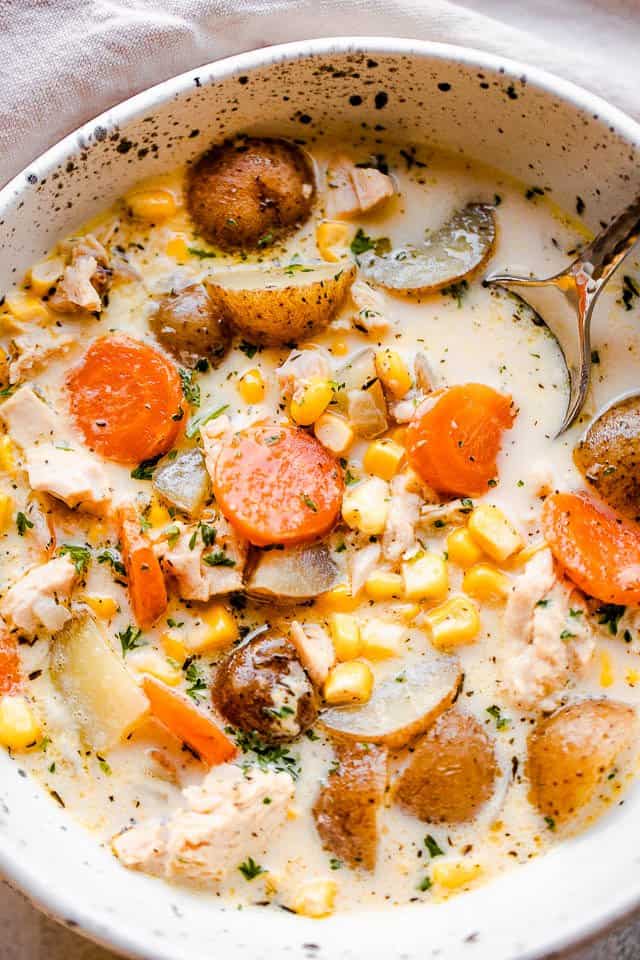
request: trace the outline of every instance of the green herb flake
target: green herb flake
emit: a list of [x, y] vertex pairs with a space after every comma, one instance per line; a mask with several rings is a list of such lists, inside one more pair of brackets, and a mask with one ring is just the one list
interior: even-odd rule
[[192, 439], [199, 433], [202, 426], [211, 421], [216, 419], [224, 413], [228, 408], [230, 404], [225, 404], [213, 410], [192, 418], [188, 423], [185, 432], [187, 438]]
[[252, 857], [248, 857], [244, 862], [239, 865], [238, 869], [247, 881], [251, 881], [261, 874], [266, 872], [263, 867], [256, 863]]
[[154, 471], [155, 468], [162, 455], [161, 454], [143, 461], [133, 470], [132, 470], [130, 475], [133, 479], [146, 480], [152, 480]]
[[191, 255], [200, 259], [216, 258], [216, 252], [206, 250], [202, 248], [192, 247], [187, 247], [188, 251]]
[[626, 610], [626, 606], [611, 603], [607, 604], [603, 604], [595, 610], [598, 617], [598, 623], [607, 626], [610, 634], [616, 636], [618, 631], [619, 622]]
[[424, 843], [427, 849], [429, 854], [432, 858], [435, 857], [444, 855], [444, 851], [440, 847], [435, 838], [431, 835], [427, 835], [424, 839]]
[[112, 776], [112, 770], [110, 766], [106, 760], [102, 759], [98, 761], [100, 768], [106, 776]]
[[550, 816], [544, 816], [544, 820], [547, 826], [550, 831], [555, 831], [556, 825], [554, 818]]
[[237, 348], [250, 359], [252, 359], [260, 349], [259, 346], [242, 339]]
[[357, 232], [350, 244], [351, 252], [356, 256], [360, 255], [371, 250], [375, 249], [375, 242], [363, 232], [362, 228], [358, 228]]
[[202, 693], [207, 690], [207, 685], [205, 680], [201, 673], [198, 665], [193, 659], [185, 661], [183, 667], [188, 685], [186, 693], [195, 703], [199, 703], [202, 698]]
[[91, 551], [87, 547], [71, 544], [64, 544], [59, 548], [58, 553], [59, 556], [67, 555], [73, 563], [77, 573], [82, 575], [87, 572], [88, 565], [91, 559]]
[[449, 296], [456, 301], [459, 310], [462, 306], [462, 301], [469, 288], [468, 282], [465, 279], [441, 288], [440, 292], [444, 296]]
[[[288, 752], [287, 746], [268, 744], [254, 731], [249, 732], [236, 730], [232, 727], [226, 727], [225, 732], [234, 737], [236, 743], [242, 753], [252, 755], [253, 761], [263, 772], [272, 768], [279, 772], [286, 772], [296, 781], [300, 775], [300, 761], [298, 757]], [[251, 762], [242, 766], [246, 770], [251, 766]]]
[[301, 493], [300, 498], [305, 506], [310, 509], [314, 513], [318, 513], [318, 508], [316, 504], [306, 493]]
[[217, 551], [203, 557], [203, 562], [209, 566], [214, 567], [235, 567], [236, 561], [229, 557], [223, 551]]
[[138, 628], [130, 624], [129, 624], [125, 630], [117, 633], [117, 637], [120, 641], [122, 650], [123, 657], [125, 657], [127, 653], [143, 645], [141, 641], [142, 631]]
[[122, 576], [126, 576], [126, 570], [120, 552], [113, 548], [107, 548], [96, 557], [99, 564], [110, 564], [114, 572]]
[[336, 858], [332, 858], [329, 860], [330, 870], [335, 871], [341, 869], [343, 865], [342, 861]]
[[500, 707], [496, 705], [492, 705], [486, 709], [486, 712], [496, 720], [496, 729], [501, 730], [508, 728], [511, 722], [509, 718], [503, 716]]
[[180, 376], [183, 393], [186, 401], [193, 406], [199, 407], [201, 398], [200, 387], [194, 379], [194, 375], [193, 371], [189, 371], [181, 368], [178, 372]]
[[432, 886], [432, 882], [429, 876], [427, 875], [419, 882], [416, 889], [422, 892], [428, 891]]
[[32, 529], [34, 525], [32, 521], [29, 520], [25, 513], [19, 511], [16, 516], [16, 527], [19, 535], [23, 537], [28, 529]]

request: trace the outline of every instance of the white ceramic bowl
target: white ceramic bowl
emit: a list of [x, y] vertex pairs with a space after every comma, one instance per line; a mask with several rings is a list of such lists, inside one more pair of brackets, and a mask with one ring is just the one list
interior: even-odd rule
[[[323, 133], [345, 131], [347, 142], [372, 129], [383, 137], [439, 144], [497, 166], [528, 183], [545, 187], [562, 207], [574, 209], [578, 194], [586, 204], [585, 218], [594, 229], [640, 191], [640, 125], [584, 90], [537, 70], [474, 50], [417, 41], [375, 38], [341, 38], [273, 47], [221, 61], [164, 83], [116, 107], [49, 150], [0, 192], [0, 291], [13, 282], [46, 248], [143, 177], [167, 170], [201, 152], [207, 144], [237, 131], [274, 132], [309, 141]], [[533, 958], [586, 939], [629, 913], [640, 902], [640, 856], [635, 846], [640, 790], [635, 790], [593, 830], [491, 884], [442, 904], [363, 912], [313, 922], [282, 911], [257, 908], [240, 911], [126, 871], [61, 809], [2, 752], [0, 759], [0, 870], [39, 906], [68, 925], [117, 950], [150, 960], [274, 958], [422, 960]]]

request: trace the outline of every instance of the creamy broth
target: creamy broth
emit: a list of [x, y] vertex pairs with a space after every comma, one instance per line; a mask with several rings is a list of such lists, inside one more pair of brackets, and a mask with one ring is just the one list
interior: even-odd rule
[[[376, 870], [351, 869], [321, 843], [311, 813], [319, 788], [335, 763], [331, 740], [320, 727], [282, 747], [299, 773], [282, 828], [256, 858], [262, 871], [251, 880], [234, 864], [221, 882], [205, 885], [209, 892], [238, 904], [267, 903], [293, 908], [302, 887], [316, 879], [336, 884], [335, 911], [439, 900], [541, 854], [565, 835], [530, 803], [526, 771], [527, 739], [541, 712], [517, 707], [505, 695], [502, 673], [504, 604], [478, 603], [482, 627], [474, 642], [455, 648], [465, 677], [456, 707], [476, 717], [493, 744], [499, 770], [490, 799], [468, 823], [424, 823], [388, 800], [379, 811]], [[571, 455], [585, 423], [608, 399], [633, 386], [640, 336], [636, 314], [620, 304], [622, 278], [613, 280], [599, 310], [593, 338], [599, 361], [583, 422], [555, 440], [568, 398], [566, 372], [556, 341], [524, 305], [508, 295], [483, 288], [480, 273], [465, 286], [411, 300], [379, 291], [390, 329], [383, 333], [362, 333], [352, 326], [354, 307], [349, 298], [327, 329], [312, 336], [311, 344], [327, 349], [336, 368], [363, 346], [396, 349], [409, 365], [417, 350], [426, 353], [436, 388], [471, 382], [486, 384], [512, 397], [518, 416], [504, 436], [498, 462], [498, 483], [472, 502], [497, 504], [521, 533], [525, 545], [540, 544], [541, 477], [550, 472], [553, 489], [571, 490], [585, 486]], [[164, 818], [184, 805], [182, 788], [202, 782], [206, 768], [161, 725], [149, 719], [118, 745], [101, 752], [79, 734], [82, 705], [65, 696], [50, 672], [51, 638], [41, 630], [34, 641], [19, 643], [25, 694], [40, 726], [36, 747], [13, 753], [17, 765], [31, 772], [64, 808], [106, 845], [125, 828], [154, 817]], [[312, 149], [319, 195], [310, 220], [284, 241], [245, 258], [215, 250], [196, 233], [184, 203], [184, 170], [143, 183], [138, 190], [166, 190], [177, 200], [176, 212], [155, 224], [128, 216], [124, 202], [101, 214], [84, 231], [110, 238], [107, 249], [121, 253], [138, 277], [113, 284], [100, 317], [55, 318], [54, 334], [70, 339], [63, 354], [51, 356], [24, 377], [63, 419], [69, 439], [78, 437], [69, 417], [64, 379], [96, 337], [119, 330], [154, 344], [147, 319], [156, 300], [170, 291], [241, 266], [317, 262], [316, 227], [324, 215], [326, 169], [338, 145], [323, 142]], [[354, 150], [352, 160], [365, 163], [382, 149], [395, 184], [395, 196], [378, 210], [350, 220], [344, 256], [358, 227], [370, 238], [388, 237], [392, 245], [418, 243], [468, 202], [492, 203], [499, 231], [489, 266], [545, 276], [559, 270], [588, 235], [582, 224], [500, 172], [421, 146], [412, 155], [394, 145]], [[86, 545], [91, 554], [87, 569], [76, 581], [71, 602], [77, 610], [87, 597], [112, 597], [118, 606], [111, 617], [95, 617], [133, 677], [142, 679], [145, 656], [152, 650], [167, 661], [166, 633], [179, 641], [200, 627], [206, 606], [181, 599], [170, 582], [167, 611], [125, 654], [127, 628], [135, 624], [126, 586], [105, 554], [119, 543], [113, 509], [101, 516], [58, 506], [48, 499], [58, 544]], [[282, 419], [277, 370], [291, 352], [287, 346], [255, 348], [237, 339], [218, 368], [195, 374], [201, 402], [189, 415], [226, 407], [235, 431], [265, 417]], [[617, 623], [617, 634], [591, 616], [595, 649], [581, 676], [572, 674], [558, 702], [603, 695], [635, 705], [640, 671], [638, 636], [630, 608]], [[405, 599], [371, 601], [363, 590], [351, 612], [362, 624], [377, 618], [407, 627], [401, 655], [371, 662], [375, 683], [402, 676], [431, 647], [419, 617], [434, 603], [419, 604], [416, 616]], [[13, 444], [14, 470], [0, 473], [0, 490], [11, 498], [10, 517], [0, 543], [0, 577], [9, 586], [42, 558], [31, 528], [18, 532], [15, 517], [25, 512], [29, 489], [19, 445]], [[243, 636], [265, 624], [326, 623], [331, 607], [326, 599], [282, 608], [236, 597], [212, 599], [230, 610]], [[146, 518], [149, 537], [157, 536], [175, 521], [153, 493], [149, 480], [131, 477], [132, 466], [102, 459], [114, 503], [133, 500]], [[191, 701], [204, 715], [212, 712], [208, 681], [227, 650], [196, 655], [189, 673], [178, 662], [176, 691], [190, 692]], [[267, 386], [261, 404], [247, 404], [238, 390], [242, 375], [257, 367]], [[443, 557], [451, 524], [421, 526], [422, 546]], [[370, 441], [357, 439], [345, 457], [352, 477], [365, 477], [362, 459]], [[439, 882], [435, 865], [459, 861], [465, 874], [459, 883]], [[10, 354], [15, 333], [15, 292], [5, 307], [5, 350]], [[461, 592], [464, 571], [449, 559], [450, 596]], [[503, 570], [514, 584], [524, 568], [505, 561]], [[38, 343], [38, 320], [17, 321]], [[347, 581], [348, 549], [335, 555]], [[330, 536], [334, 549], [344, 538], [344, 525]], [[238, 763], [255, 763], [255, 754], [240, 752]], [[631, 775], [620, 770], [619, 787]]]

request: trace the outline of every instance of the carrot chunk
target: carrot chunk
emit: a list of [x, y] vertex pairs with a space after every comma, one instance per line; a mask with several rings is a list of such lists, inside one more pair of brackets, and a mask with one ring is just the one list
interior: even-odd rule
[[104, 457], [123, 463], [139, 462], [159, 456], [171, 447], [179, 433], [184, 419], [182, 386], [177, 369], [163, 354], [145, 343], [123, 334], [113, 334], [97, 340], [90, 346], [79, 365], [69, 373], [67, 384], [71, 412], [89, 447]]
[[119, 512], [120, 531], [123, 560], [127, 575], [129, 595], [136, 622], [141, 629], [149, 628], [165, 610], [168, 602], [165, 582], [159, 562], [148, 539], [141, 531], [139, 518], [133, 506], [128, 505], [121, 508]]
[[13, 692], [19, 685], [21, 678], [20, 662], [17, 647], [17, 643], [14, 636], [3, 631], [0, 635], [0, 695], [9, 694]]
[[184, 697], [158, 681], [148, 676], [143, 681], [144, 690], [149, 700], [152, 715], [167, 727], [171, 733], [184, 742], [191, 748], [210, 766], [221, 764], [233, 758], [236, 753], [236, 747], [215, 722], [201, 712]]
[[557, 493], [548, 497], [543, 507], [542, 522], [544, 535], [556, 559], [576, 585], [586, 593], [604, 602], [623, 605], [640, 603], [640, 527], [620, 517], [584, 493]]
[[326, 534], [335, 524], [340, 510], [344, 484], [337, 460], [315, 439], [303, 430], [281, 425], [252, 427], [231, 437], [224, 445], [217, 460], [213, 485], [215, 496], [222, 513], [251, 543], [260, 546], [272, 544], [293, 544], [313, 540]]
[[486, 492], [497, 471], [496, 459], [500, 450], [503, 430], [511, 428], [515, 416], [510, 397], [502, 395], [489, 386], [472, 383], [452, 387], [434, 394], [427, 408], [413, 418], [407, 429], [406, 442], [409, 463], [427, 485], [440, 493], [462, 496], [476, 496]]

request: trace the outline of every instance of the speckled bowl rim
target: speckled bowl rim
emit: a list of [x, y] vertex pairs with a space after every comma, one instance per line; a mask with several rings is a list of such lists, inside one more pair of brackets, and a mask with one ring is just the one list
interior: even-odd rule
[[[526, 75], [528, 84], [551, 94], [592, 115], [596, 114], [635, 151], [640, 151], [640, 124], [602, 98], [571, 82], [525, 63], [469, 47], [415, 39], [374, 36], [339, 36], [298, 41], [260, 48], [202, 65], [153, 86], [109, 109], [66, 136], [29, 164], [0, 190], [0, 215], [28, 186], [27, 176], [45, 177], [79, 147], [91, 150], [91, 136], [97, 124], [109, 131], [123, 125], [197, 84], [207, 86], [223, 79], [280, 63], [336, 54], [378, 54], [425, 57], [503, 73], [508, 77], [517, 78]], [[145, 936], [136, 930], [112, 929], [107, 937], [91, 911], [75, 901], [58, 894], [49, 877], [38, 875], [28, 863], [19, 861], [3, 844], [0, 837], [0, 874], [7, 884], [22, 893], [46, 915], [108, 949], [138, 960], [176, 960], [175, 950], [146, 942]], [[517, 960], [539, 960], [571, 954], [621, 925], [640, 909], [640, 888], [625, 890], [613, 886], [611, 899], [600, 911], [584, 919], [576, 919], [574, 928], [543, 946], [522, 952]]]

